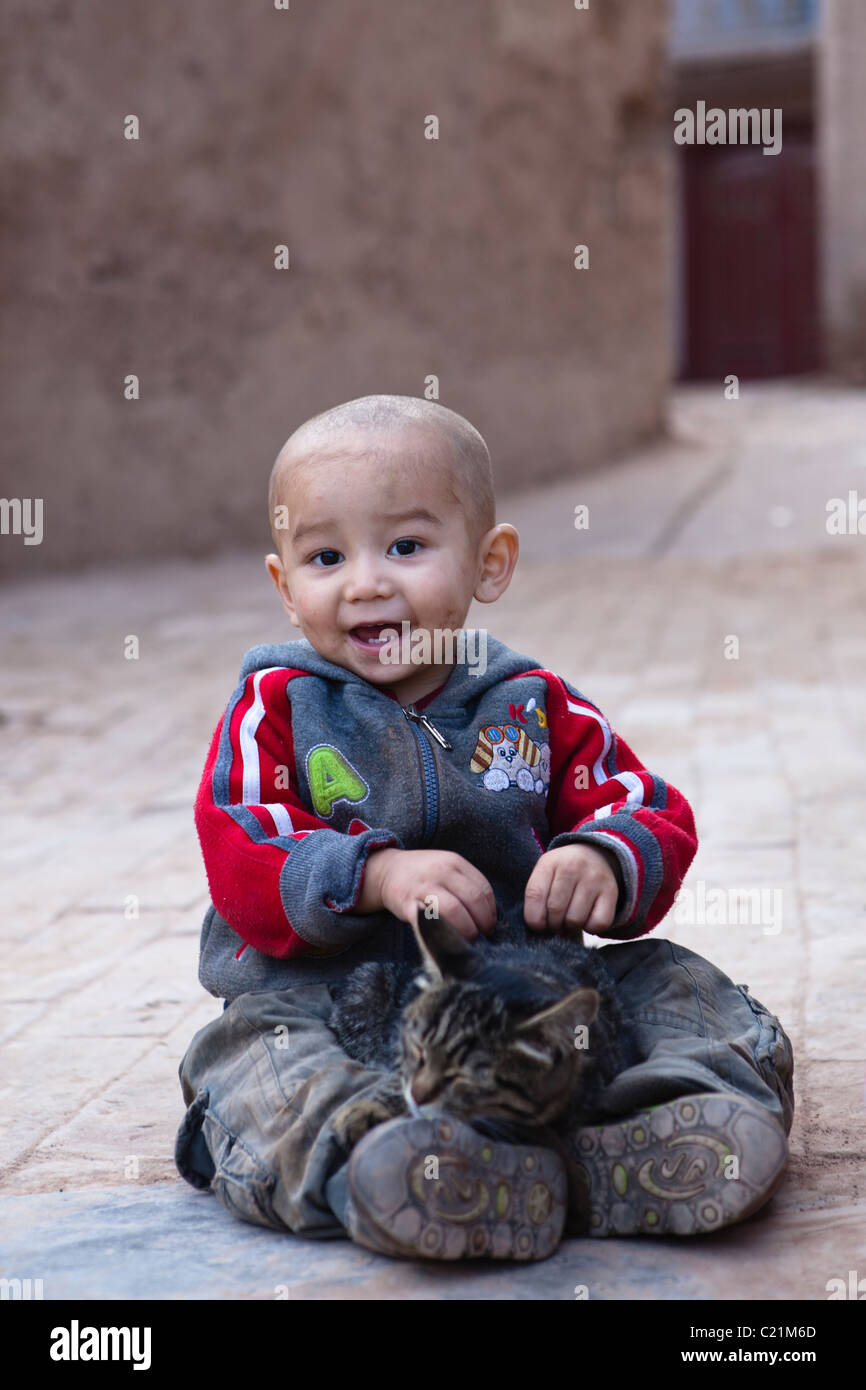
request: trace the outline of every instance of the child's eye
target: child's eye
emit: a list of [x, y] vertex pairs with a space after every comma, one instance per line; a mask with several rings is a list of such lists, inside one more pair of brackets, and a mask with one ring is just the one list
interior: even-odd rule
[[339, 562], [342, 557], [341, 553], [332, 549], [326, 549], [316, 553], [311, 558], [309, 562], [315, 564], [321, 559], [321, 567], [328, 567]]
[[409, 547], [399, 549], [397, 553], [404, 556], [413, 554], [416, 547], [420, 547], [422, 543], [416, 540], [409, 538], [402, 538], [392, 544], [388, 553], [398, 547]]

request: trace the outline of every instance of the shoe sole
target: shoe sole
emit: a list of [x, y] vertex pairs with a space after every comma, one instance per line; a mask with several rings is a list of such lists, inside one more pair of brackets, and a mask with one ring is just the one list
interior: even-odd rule
[[380, 1253], [445, 1260], [485, 1258], [537, 1261], [552, 1255], [560, 1241], [567, 1213], [568, 1187], [565, 1165], [556, 1153], [543, 1147], [512, 1145], [490, 1139], [452, 1118], [422, 1119], [397, 1119], [376, 1127], [354, 1150], [349, 1164], [349, 1231], [354, 1239]]
[[789, 1152], [782, 1128], [759, 1104], [719, 1093], [691, 1095], [647, 1109], [625, 1122], [577, 1129], [570, 1143], [571, 1155], [588, 1210], [586, 1234], [593, 1236], [648, 1234], [685, 1236], [710, 1233], [752, 1215], [771, 1197], [783, 1178]]

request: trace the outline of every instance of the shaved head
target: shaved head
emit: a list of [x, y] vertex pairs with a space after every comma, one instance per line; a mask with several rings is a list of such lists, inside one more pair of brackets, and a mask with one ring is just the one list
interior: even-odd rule
[[269, 519], [274, 542], [279, 550], [279, 538], [286, 532], [275, 528], [276, 507], [289, 503], [292, 471], [301, 461], [315, 457], [345, 457], [349, 467], [351, 447], [368, 435], [371, 448], [375, 447], [375, 436], [396, 438], [403, 431], [407, 455], [421, 460], [429, 469], [431, 448], [449, 474], [452, 494], [465, 511], [468, 529], [475, 540], [495, 524], [495, 503], [489, 451], [481, 435], [465, 418], [435, 402], [409, 396], [375, 395], [356, 399], [327, 410], [304, 423], [287, 440], [274, 463], [269, 482]]

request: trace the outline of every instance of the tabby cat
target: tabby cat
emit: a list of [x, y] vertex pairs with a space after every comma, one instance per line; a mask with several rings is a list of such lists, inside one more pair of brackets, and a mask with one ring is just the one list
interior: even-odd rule
[[420, 908], [414, 930], [423, 963], [364, 963], [333, 988], [334, 1006], [328, 1023], [348, 1055], [369, 1067], [388, 1069], [380, 1085], [343, 1107], [334, 1121], [339, 1138], [350, 1148], [374, 1125], [428, 1104], [460, 1118], [503, 1122], [523, 1128], [540, 1128], [590, 1113], [598, 1091], [621, 1069], [628, 1045], [628, 1030], [600, 951], [584, 947], [579, 939], [526, 933], [524, 941], [479, 939], [470, 944], [442, 919], [427, 920]]

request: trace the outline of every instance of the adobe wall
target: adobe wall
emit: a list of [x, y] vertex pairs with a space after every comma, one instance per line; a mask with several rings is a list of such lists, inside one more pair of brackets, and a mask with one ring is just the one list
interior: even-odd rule
[[[439, 376], [441, 401], [471, 418], [490, 443], [499, 488], [578, 473], [654, 432], [660, 424], [671, 367], [668, 231], [672, 117], [666, 99], [665, 0], [604, 0], [581, 12], [560, 0], [403, 0], [399, 3], [299, 0], [279, 12], [266, 0], [156, 0], [130, 7], [113, 0], [9, 0], [1, 101], [12, 197], [3, 247], [6, 307], [2, 357], [6, 389], [1, 496], [44, 497], [44, 540], [38, 547], [0, 535], [0, 567], [22, 573], [167, 553], [205, 554], [222, 547], [268, 544], [264, 483], [277, 448], [300, 420], [343, 399], [378, 391], [422, 395], [428, 374]], [[573, 269], [574, 244], [589, 245], [590, 270]], [[127, 113], [141, 120], [138, 142], [122, 138]], [[290, 270], [273, 268], [277, 243], [290, 246]], [[124, 377], [140, 377], [140, 400], [124, 400]], [[439, 140], [423, 138], [429, 114], [439, 116]]]
[[821, 187], [822, 266], [826, 346], [829, 365], [849, 379], [866, 383], [866, 81], [866, 5], [848, 0], [823, 0], [818, 93]]

